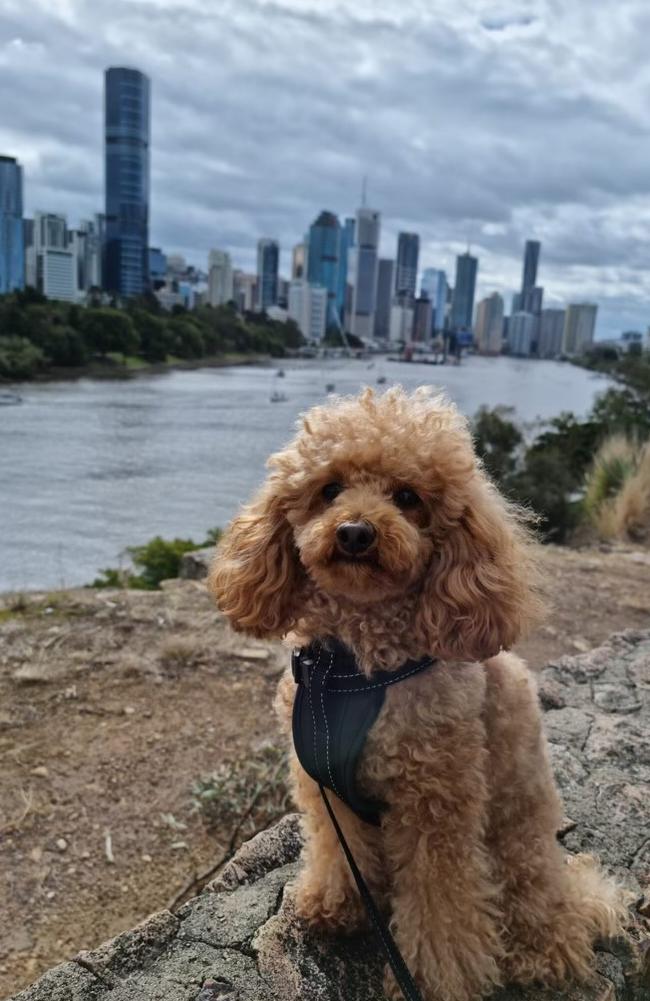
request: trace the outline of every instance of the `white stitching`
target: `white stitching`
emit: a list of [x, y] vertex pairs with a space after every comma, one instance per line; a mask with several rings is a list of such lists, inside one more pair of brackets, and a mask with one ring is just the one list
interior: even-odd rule
[[319, 649], [314, 666], [314, 675], [309, 671], [308, 680], [309, 682], [307, 687], [313, 724], [313, 737], [314, 753], [316, 768], [318, 768], [317, 734], [316, 718], [312, 698], [311, 683], [316, 670], [319, 664], [322, 650]]
[[427, 662], [419, 665], [408, 672], [399, 676], [380, 683], [375, 684], [356, 689], [329, 689], [330, 692], [337, 693], [352, 693], [363, 692], [378, 688], [385, 687], [401, 681], [422, 670], [431, 665], [434, 661], [430, 660]]
[[329, 749], [329, 739], [330, 741], [329, 728], [324, 703], [324, 689], [328, 674], [332, 667], [334, 660], [334, 653], [330, 653], [330, 662], [323, 676], [321, 684], [321, 691], [320, 695], [322, 712], [326, 730], [326, 757], [328, 772], [333, 791], [340, 796], [340, 794], [335, 783], [331, 768]]

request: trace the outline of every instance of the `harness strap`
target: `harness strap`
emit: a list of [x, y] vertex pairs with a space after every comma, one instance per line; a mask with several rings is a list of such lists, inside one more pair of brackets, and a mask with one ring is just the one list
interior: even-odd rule
[[380, 940], [382, 947], [405, 1001], [422, 1001], [422, 997], [391, 933], [375, 902], [350, 850], [322, 784], [319, 782], [319, 789], [328, 813], [345, 855], [367, 913]]

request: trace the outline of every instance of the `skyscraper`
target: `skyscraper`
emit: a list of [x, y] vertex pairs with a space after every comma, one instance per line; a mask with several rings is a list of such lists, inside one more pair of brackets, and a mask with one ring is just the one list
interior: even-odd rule
[[294, 245], [292, 253], [292, 269], [291, 276], [292, 280], [304, 278], [305, 268], [306, 247], [304, 242]]
[[341, 305], [341, 314], [343, 325], [347, 323], [352, 307], [352, 292], [350, 274], [350, 252], [354, 244], [355, 230], [355, 219], [347, 216], [341, 230], [340, 258], [339, 263], [339, 285], [337, 298]]
[[49, 299], [68, 301], [76, 301], [78, 294], [77, 256], [70, 245], [66, 216], [57, 214], [36, 212], [34, 218], [33, 243], [29, 250], [30, 275], [35, 275], [35, 287]]
[[450, 323], [452, 331], [471, 330], [474, 307], [474, 301], [478, 260], [468, 252], [456, 258], [456, 276], [452, 302]]
[[379, 339], [388, 339], [390, 335], [391, 306], [393, 295], [393, 286], [394, 266], [395, 262], [391, 259], [379, 259], [378, 266], [378, 278], [375, 317], [374, 336]]
[[432, 303], [427, 294], [423, 293], [419, 298], [415, 299], [414, 304], [413, 330], [412, 335], [414, 341], [423, 343], [430, 342], [432, 333]]
[[521, 309], [534, 315], [539, 316], [542, 311], [543, 296], [544, 288], [539, 286], [532, 286], [525, 291], [521, 296]]
[[258, 241], [257, 248], [258, 305], [259, 312], [264, 312], [271, 306], [276, 304], [278, 295], [279, 244], [273, 239], [263, 238]]
[[233, 273], [230, 255], [224, 251], [214, 249], [209, 252], [208, 259], [208, 295], [207, 300], [210, 305], [215, 307], [231, 301], [234, 295], [233, 284]]
[[540, 358], [556, 358], [562, 353], [562, 345], [565, 317], [565, 310], [560, 308], [546, 308], [541, 311], [538, 339], [538, 354]]
[[569, 356], [580, 354], [593, 343], [597, 310], [597, 305], [584, 303], [571, 304], [567, 307], [563, 332], [562, 353]]
[[25, 277], [23, 223], [23, 181], [22, 168], [14, 157], [0, 155], [0, 294], [5, 294], [24, 287]]
[[432, 268], [426, 268], [423, 274], [421, 285], [421, 292], [426, 293], [432, 303], [432, 324], [435, 331], [443, 331], [445, 327], [445, 322], [448, 286], [447, 287], [446, 272]]
[[537, 337], [538, 325], [538, 318], [530, 313], [520, 311], [510, 316], [508, 328], [508, 347], [510, 354], [527, 357], [531, 354]]
[[495, 355], [501, 353], [503, 336], [504, 299], [496, 292], [489, 297], [482, 300], [478, 305], [475, 329], [475, 336], [477, 348], [481, 353]]
[[380, 232], [380, 213], [365, 207], [357, 209], [352, 283], [353, 287], [350, 332], [362, 338], [372, 338], [374, 330], [374, 317], [376, 302], [378, 270], [378, 251]]
[[415, 298], [417, 279], [419, 251], [419, 235], [415, 233], [400, 232], [398, 236], [397, 253], [395, 275], [395, 294], [407, 292]]
[[105, 174], [106, 232], [104, 286], [107, 290], [125, 296], [141, 295], [148, 287], [149, 207], [150, 168], [149, 159], [150, 124], [150, 83], [148, 78], [136, 69], [108, 68], [105, 73]]
[[339, 280], [339, 272], [341, 241], [341, 228], [338, 217], [332, 212], [322, 211], [310, 228], [308, 245], [307, 278], [310, 284], [322, 286], [327, 289], [328, 302], [327, 307], [327, 325], [339, 327], [344, 303], [340, 297], [342, 292]]
[[539, 241], [531, 240], [527, 240], [525, 246], [522, 276], [522, 286], [521, 290], [522, 298], [521, 309], [527, 309], [525, 301], [526, 293], [531, 289], [535, 287], [537, 282], [537, 271], [541, 246]]

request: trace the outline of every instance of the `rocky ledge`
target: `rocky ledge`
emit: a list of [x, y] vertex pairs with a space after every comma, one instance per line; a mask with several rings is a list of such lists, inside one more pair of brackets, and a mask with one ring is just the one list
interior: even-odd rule
[[[291, 895], [283, 891], [297, 871], [301, 842], [298, 818], [291, 814], [271, 829], [246, 842], [209, 888], [175, 914], [163, 911], [91, 952], [83, 952], [51, 971], [15, 997], [15, 1001], [218, 1001], [369, 1001], [381, 998], [381, 959], [371, 936], [329, 940], [310, 934], [292, 915]], [[540, 673], [540, 693], [557, 777], [563, 792], [568, 817], [559, 836], [569, 851], [595, 851], [630, 890], [630, 939], [611, 944], [599, 953], [594, 984], [566, 992], [507, 989], [493, 996], [494, 1001], [647, 1001], [650, 997], [650, 764], [650, 631], [620, 633], [599, 649], [550, 664]]]

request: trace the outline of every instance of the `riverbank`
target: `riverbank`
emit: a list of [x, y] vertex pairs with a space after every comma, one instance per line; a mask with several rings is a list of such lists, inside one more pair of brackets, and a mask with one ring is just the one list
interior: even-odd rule
[[[79, 949], [92, 947], [170, 903], [176, 892], [225, 853], [231, 828], [209, 829], [193, 806], [192, 786], [200, 776], [247, 761], [279, 740], [271, 705], [277, 679], [288, 659], [280, 644], [254, 642], [232, 633], [215, 610], [201, 581], [177, 580], [154, 592], [80, 589], [0, 597], [0, 802], [2, 806], [0, 868], [8, 877], [0, 888], [0, 996], [7, 996]], [[520, 647], [534, 671], [563, 655], [587, 651], [621, 629], [647, 627], [650, 604], [650, 553], [626, 547], [574, 550], [550, 546], [542, 553], [554, 584], [553, 609], [545, 625]]]
[[194, 359], [171, 358], [163, 362], [148, 363], [135, 356], [128, 357], [123, 361], [116, 357], [107, 356], [106, 361], [96, 361], [80, 367], [54, 367], [46, 371], [35, 374], [30, 380], [18, 382], [0, 378], [0, 385], [8, 388], [41, 384], [77, 381], [81, 379], [114, 380], [125, 380], [137, 377], [152, 376], [178, 371], [193, 371], [205, 368], [223, 368], [227, 367], [281, 364], [281, 360], [273, 359], [270, 354], [231, 353]]

